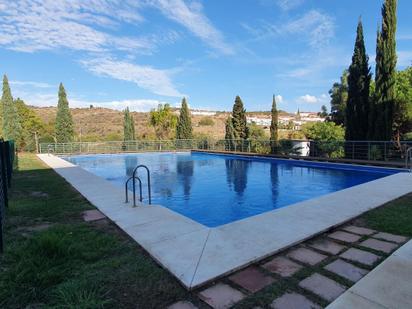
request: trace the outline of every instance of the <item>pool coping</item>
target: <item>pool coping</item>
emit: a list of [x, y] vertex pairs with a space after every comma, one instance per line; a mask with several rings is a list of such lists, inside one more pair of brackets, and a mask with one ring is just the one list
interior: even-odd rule
[[86, 198], [146, 250], [155, 260], [169, 271], [188, 289], [193, 289], [287, 248], [350, 220], [365, 212], [406, 194], [412, 192], [412, 173], [400, 173], [384, 177], [376, 180], [268, 212], [213, 228], [207, 227], [169, 209], [158, 205], [140, 205], [136, 207], [124, 203], [124, 191], [106, 180], [54, 155], [38, 154], [39, 158], [64, 178]]

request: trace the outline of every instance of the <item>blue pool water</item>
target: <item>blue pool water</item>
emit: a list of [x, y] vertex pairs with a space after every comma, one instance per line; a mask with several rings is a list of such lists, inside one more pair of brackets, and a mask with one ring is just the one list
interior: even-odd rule
[[[282, 160], [199, 153], [143, 153], [139, 154], [90, 155], [65, 157], [65, 159], [109, 181], [118, 186], [123, 187], [126, 180], [138, 164], [144, 164], [148, 166], [151, 172], [152, 180], [152, 203], [162, 205], [209, 227], [214, 227], [241, 219], [286, 206], [390, 175], [398, 170], [363, 167], [339, 164], [318, 163], [290, 160]], [[141, 178], [145, 184], [146, 178], [142, 170]], [[148, 197], [146, 192], [143, 197]]]

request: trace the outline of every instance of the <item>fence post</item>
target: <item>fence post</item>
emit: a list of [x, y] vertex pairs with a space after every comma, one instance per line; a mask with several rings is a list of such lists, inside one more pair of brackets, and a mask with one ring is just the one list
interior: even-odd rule
[[368, 146], [368, 160], [370, 160], [370, 155], [371, 151], [370, 147], [370, 143], [369, 140], [367, 144]]
[[355, 155], [355, 144], [356, 143], [352, 142], [352, 159], [354, 159]]

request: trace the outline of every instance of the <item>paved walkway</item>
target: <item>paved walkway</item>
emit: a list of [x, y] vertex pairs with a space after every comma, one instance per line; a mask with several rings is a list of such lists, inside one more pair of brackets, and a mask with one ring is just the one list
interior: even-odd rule
[[412, 241], [409, 241], [395, 252], [388, 258], [371, 272], [326, 308], [332, 309], [361, 308], [412, 308]]
[[[385, 233], [359, 226], [346, 225], [304, 242], [281, 253], [270, 257], [261, 262], [252, 265], [198, 290], [197, 295], [205, 304], [215, 309], [230, 308], [238, 305], [242, 308], [274, 308], [279, 309], [332, 308], [410, 308], [412, 303], [412, 241], [402, 246], [408, 239], [402, 236]], [[182, 300], [171, 305], [168, 309], [192, 309], [199, 308], [192, 303]]]

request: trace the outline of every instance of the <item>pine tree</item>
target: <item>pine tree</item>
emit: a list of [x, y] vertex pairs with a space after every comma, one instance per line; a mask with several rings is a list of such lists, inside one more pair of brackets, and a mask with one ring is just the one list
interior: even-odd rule
[[346, 140], [366, 140], [368, 135], [369, 96], [371, 76], [369, 64], [364, 42], [363, 29], [361, 21], [359, 20], [357, 28], [357, 35], [351, 64], [349, 68], [348, 85], [348, 98], [346, 108], [346, 115], [345, 136]]
[[246, 111], [244, 108], [243, 102], [239, 96], [236, 96], [235, 103], [233, 107], [232, 116], [233, 130], [234, 128], [234, 135], [235, 139], [239, 139], [246, 140], [249, 138], [249, 130], [247, 124], [246, 115]]
[[69, 101], [68, 103], [66, 92], [62, 83], [61, 82], [59, 86], [58, 99], [57, 112], [55, 124], [55, 129], [56, 141], [60, 143], [65, 143], [73, 141], [74, 134], [73, 121], [71, 113], [69, 107]]
[[396, 15], [397, 5], [397, 0], [385, 0], [382, 9], [382, 26], [380, 31], [378, 31], [377, 41], [376, 64], [375, 85], [376, 87], [374, 99], [374, 131], [370, 136], [376, 140], [389, 140], [393, 138], [393, 126], [395, 103], [395, 89], [396, 67], [397, 58], [396, 53], [396, 29], [397, 19]]
[[231, 116], [229, 116], [226, 121], [225, 126], [225, 134], [226, 146], [227, 150], [232, 150], [234, 149], [234, 145], [235, 135], [233, 125], [233, 121]]
[[182, 101], [179, 118], [176, 130], [176, 138], [179, 139], [192, 139], [193, 137], [191, 120], [190, 113], [186, 100], [186, 98], [183, 98]]
[[270, 137], [272, 153], [275, 153], [277, 149], [278, 143], [278, 112], [276, 102], [275, 95], [273, 95], [272, 107], [271, 112], [271, 116]]
[[124, 141], [128, 141], [135, 140], [135, 132], [134, 121], [133, 117], [130, 113], [128, 106], [124, 111], [124, 121], [123, 125], [124, 129]]
[[21, 127], [20, 118], [17, 109], [16, 105], [14, 103], [9, 85], [8, 80], [6, 75], [4, 75], [3, 80], [3, 90], [1, 102], [2, 102], [2, 115], [3, 113], [2, 122], [2, 135], [5, 140], [13, 140], [17, 142], [20, 137], [22, 128]]

